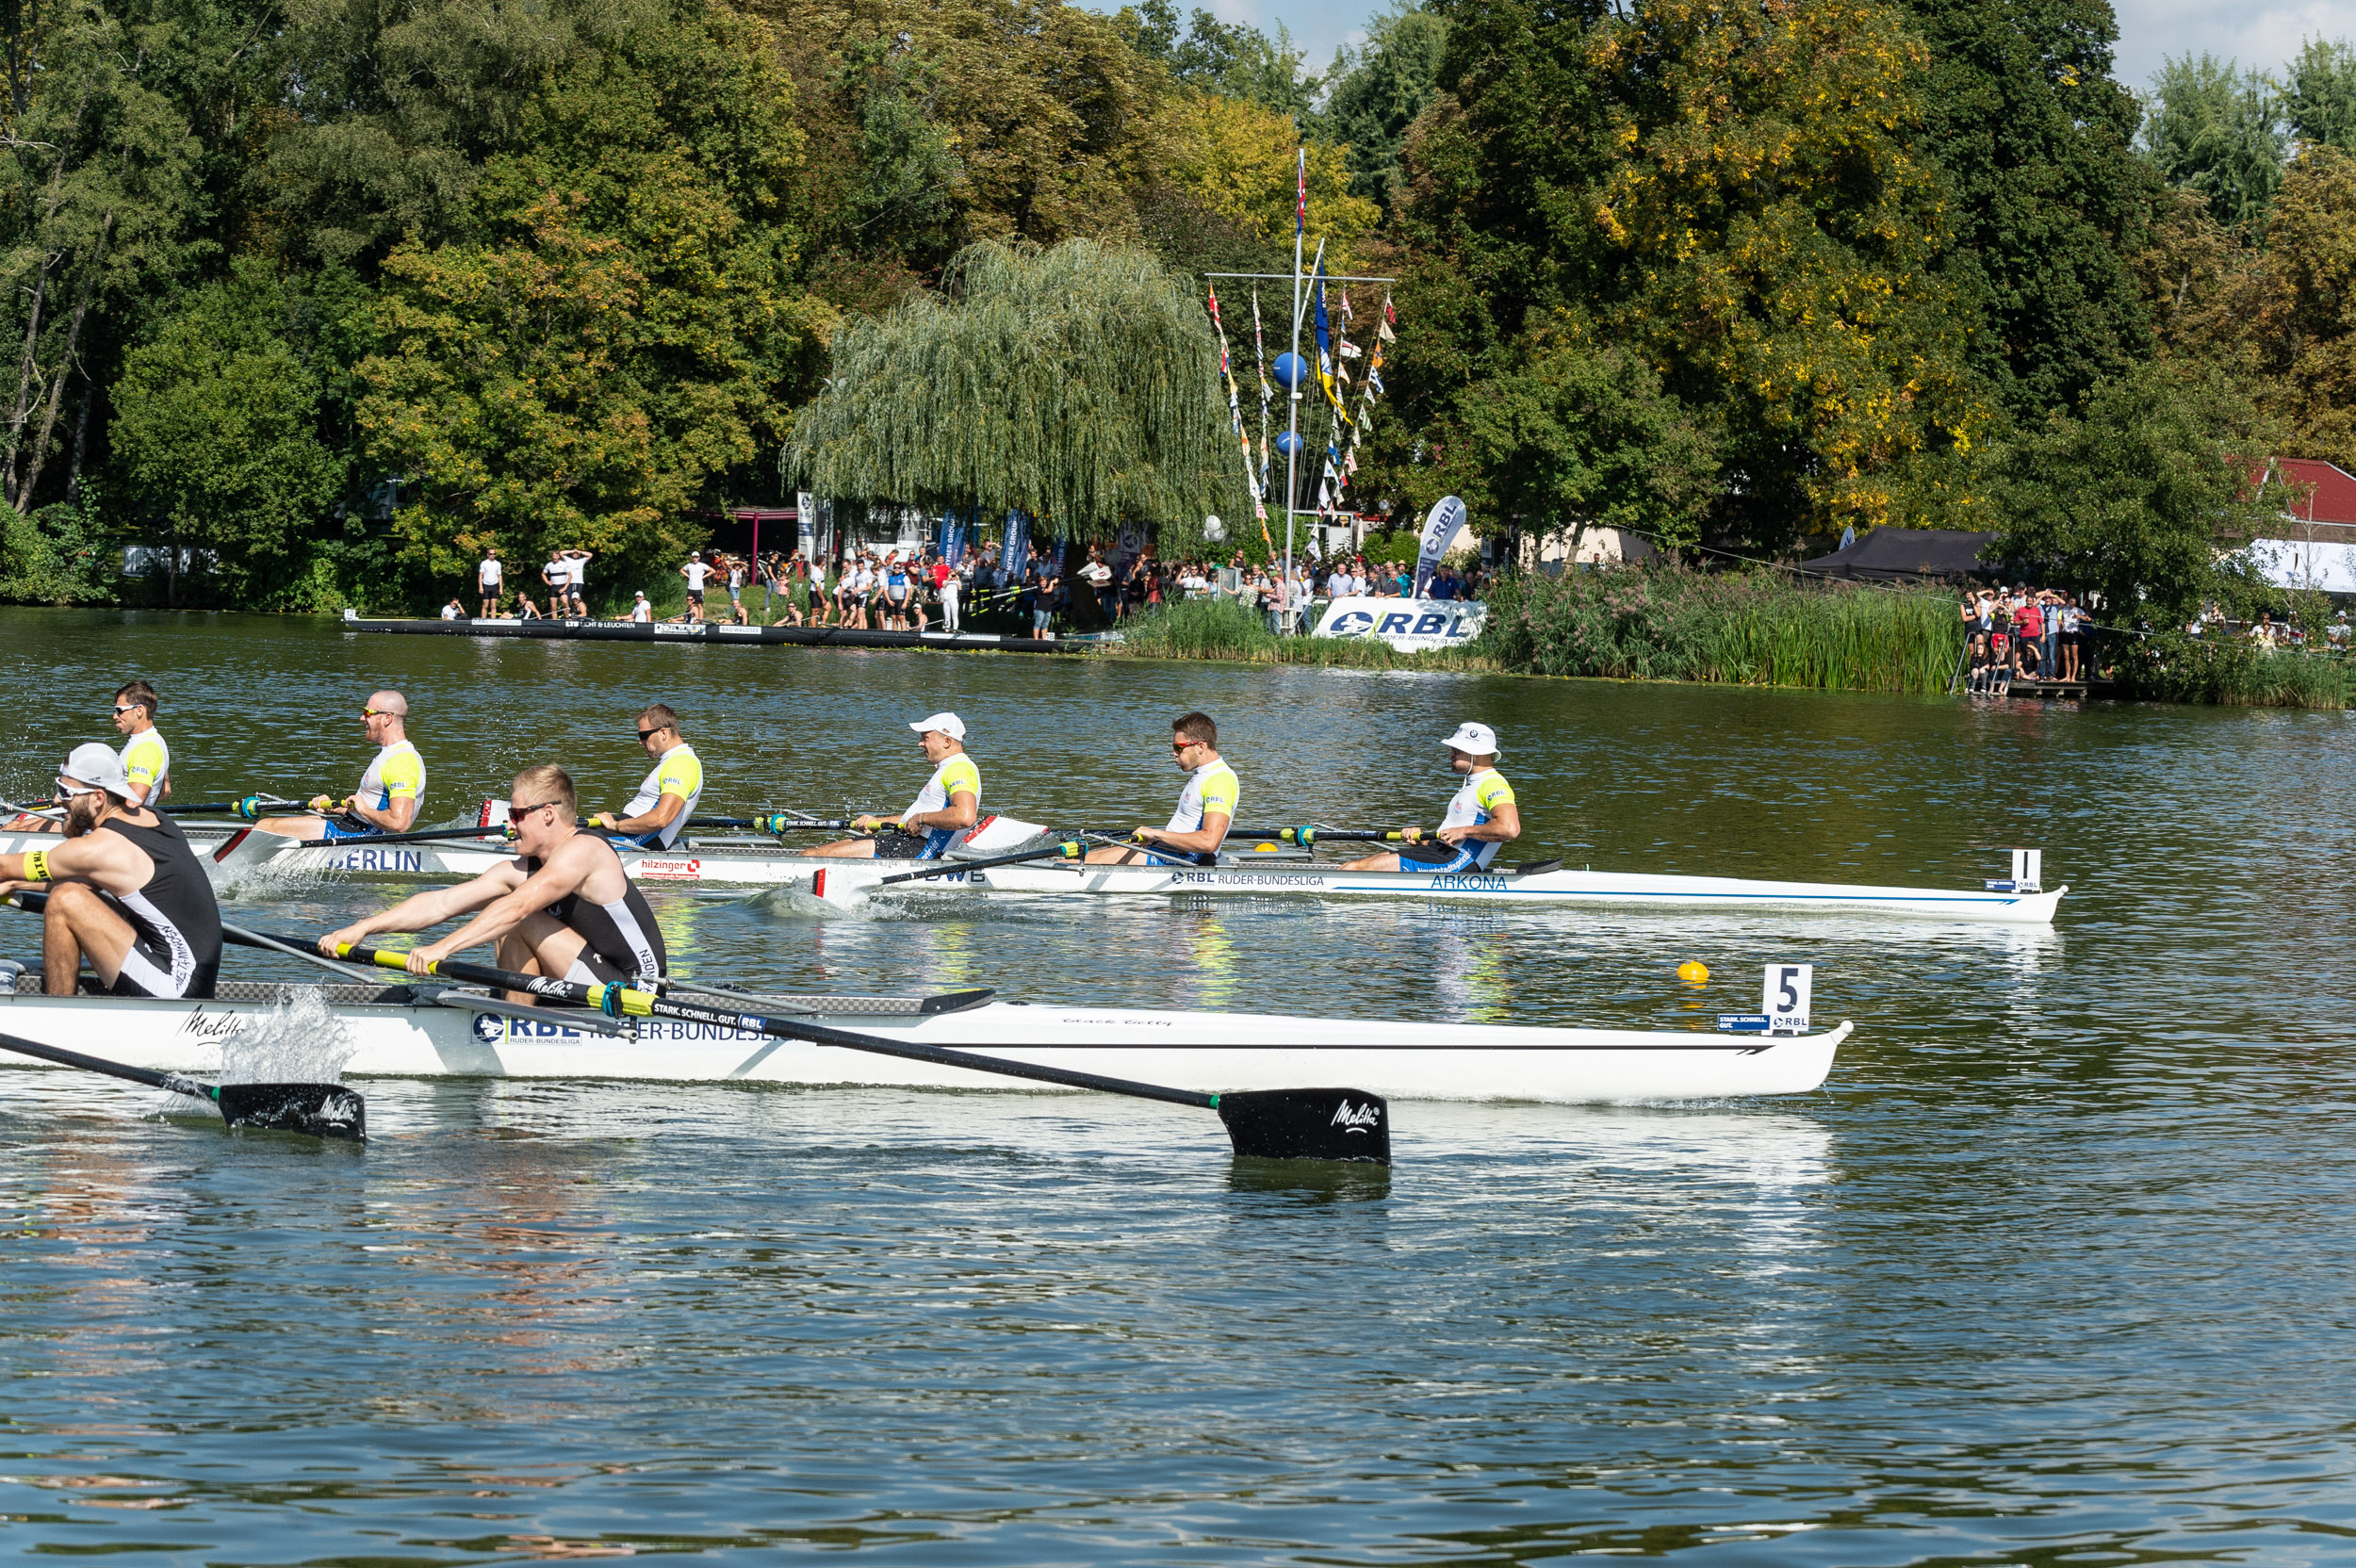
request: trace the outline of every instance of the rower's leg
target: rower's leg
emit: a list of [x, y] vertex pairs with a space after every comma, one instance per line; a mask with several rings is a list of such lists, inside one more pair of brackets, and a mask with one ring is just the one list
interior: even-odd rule
[[1084, 858], [1084, 864], [1141, 864], [1146, 860], [1149, 851], [1136, 846], [1112, 845], [1099, 848], [1088, 853]]
[[1345, 862], [1341, 865], [1340, 870], [1354, 872], [1398, 872], [1403, 868], [1399, 855], [1390, 852], [1383, 852]]
[[807, 849], [801, 852], [806, 858], [874, 858], [875, 854], [875, 839], [870, 837], [841, 841]]
[[254, 825], [258, 830], [303, 841], [319, 841], [326, 837], [325, 820], [316, 815], [262, 819]]
[[[515, 972], [537, 975], [562, 975], [584, 944], [582, 938], [544, 912], [532, 914], [500, 938], [497, 950], [498, 966]], [[557, 938], [571, 938], [571, 947], [554, 968], [548, 967], [551, 945], [562, 946]], [[507, 1000], [536, 1005], [538, 1000], [531, 992], [505, 992]]]
[[81, 964], [86, 956], [103, 982], [111, 988], [121, 972], [123, 961], [136, 939], [134, 928], [87, 884], [61, 881], [51, 888], [44, 916], [42, 947], [45, 988], [49, 996], [74, 995]]

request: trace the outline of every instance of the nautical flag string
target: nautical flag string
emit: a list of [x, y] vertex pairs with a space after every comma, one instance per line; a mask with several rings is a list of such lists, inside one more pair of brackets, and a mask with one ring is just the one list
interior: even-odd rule
[[1305, 144], [1297, 149], [1297, 242], [1305, 231], [1306, 203], [1306, 170]]
[[1252, 292], [1255, 351], [1255, 365], [1260, 387], [1260, 426], [1261, 435], [1257, 492], [1263, 498], [1268, 494], [1271, 474], [1271, 460], [1269, 439], [1270, 409], [1274, 392], [1268, 377], [1260, 307], [1255, 285]]
[[1250, 439], [1245, 430], [1240, 410], [1239, 392], [1233, 371], [1231, 359], [1214, 284], [1209, 289], [1209, 313], [1214, 324], [1219, 350], [1219, 369], [1226, 385], [1232, 427], [1238, 439], [1243, 460], [1244, 477], [1257, 514], [1265, 526], [1266, 507], [1255, 474]]
[[1337, 502], [1359, 469], [1356, 451], [1370, 424], [1374, 403], [1384, 389], [1381, 375], [1385, 345], [1397, 341], [1391, 325], [1397, 320], [1392, 299], [1386, 294], [1379, 316], [1375, 342], [1367, 359], [1357, 416], [1350, 424], [1350, 443], [1341, 455], [1336, 479], [1335, 492]]

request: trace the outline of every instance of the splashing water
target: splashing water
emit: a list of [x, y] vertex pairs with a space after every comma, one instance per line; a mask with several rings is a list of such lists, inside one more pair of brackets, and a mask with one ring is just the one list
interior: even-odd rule
[[343, 1069], [358, 1048], [348, 1025], [330, 1011], [318, 988], [301, 988], [274, 1005], [270, 1013], [224, 1043], [220, 1080], [226, 1083], [339, 1083]]

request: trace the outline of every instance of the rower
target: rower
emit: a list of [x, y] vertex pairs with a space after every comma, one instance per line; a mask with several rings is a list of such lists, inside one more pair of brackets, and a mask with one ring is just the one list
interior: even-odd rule
[[976, 764], [963, 748], [965, 727], [957, 714], [943, 711], [908, 725], [919, 735], [922, 753], [936, 768], [912, 805], [895, 818], [861, 815], [852, 825], [862, 836], [823, 845], [802, 852], [810, 857], [938, 859], [976, 825], [981, 783]]
[[1421, 829], [1411, 827], [1402, 830], [1403, 847], [1396, 853], [1380, 853], [1344, 863], [1344, 871], [1449, 873], [1487, 868], [1504, 843], [1520, 837], [1521, 824], [1513, 788], [1494, 765], [1500, 754], [1495, 731], [1485, 725], [1466, 721], [1447, 741], [1453, 771], [1465, 779], [1451, 800], [1442, 824], [1431, 841], [1424, 841]]
[[1132, 837], [1143, 844], [1158, 846], [1153, 852], [1121, 844], [1091, 851], [1086, 858], [1087, 863], [1169, 866], [1214, 865], [1239, 802], [1239, 779], [1217, 750], [1217, 727], [1208, 716], [1196, 710], [1173, 721], [1172, 750], [1175, 765], [1189, 775], [1175, 812], [1164, 828], [1137, 827]]
[[130, 737], [119, 754], [130, 790], [128, 800], [134, 807], [153, 802], [158, 805], [172, 793], [169, 777], [170, 748], [153, 721], [160, 698], [153, 686], [141, 678], [121, 686], [114, 697], [113, 720], [119, 732]]
[[425, 786], [425, 766], [416, 746], [405, 738], [406, 700], [399, 692], [384, 690], [372, 694], [361, 713], [367, 736], [381, 748], [363, 774], [354, 794], [338, 803], [322, 794], [308, 801], [309, 815], [262, 819], [256, 825], [263, 830], [305, 841], [341, 842], [408, 831], [415, 823]]
[[45, 989], [53, 996], [74, 995], [85, 957], [113, 995], [209, 999], [214, 993], [221, 945], [221, 918], [209, 878], [177, 825], [152, 808], [135, 802], [120, 759], [102, 743], [76, 746], [55, 783], [65, 807], [65, 840], [55, 848], [0, 857], [0, 890], [40, 889], [47, 891], [42, 947]]
[[682, 740], [676, 712], [666, 705], [655, 704], [639, 712], [635, 724], [641, 745], [658, 759], [620, 817], [603, 811], [591, 818], [591, 825], [626, 837], [636, 847], [668, 849], [676, 843], [700, 798], [704, 774], [697, 754]]
[[432, 963], [481, 944], [495, 942], [499, 968], [587, 985], [618, 982], [648, 988], [664, 978], [667, 950], [642, 891], [630, 881], [612, 844], [578, 825], [575, 784], [563, 768], [544, 763], [516, 774], [511, 788], [508, 821], [518, 849], [517, 857], [464, 884], [429, 890], [319, 939], [319, 950], [333, 956], [340, 945], [385, 933], [421, 931], [466, 913], [474, 917], [450, 935], [414, 950], [407, 962], [411, 974], [430, 974]]

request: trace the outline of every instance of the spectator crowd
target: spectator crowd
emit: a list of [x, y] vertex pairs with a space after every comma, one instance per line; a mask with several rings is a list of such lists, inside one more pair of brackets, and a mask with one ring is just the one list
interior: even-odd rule
[[2004, 694], [2015, 681], [2077, 683], [2090, 678], [2096, 670], [2096, 627], [2092, 616], [2076, 595], [2062, 590], [2032, 589], [2023, 584], [2008, 588], [1966, 588], [1959, 612], [1967, 631], [1967, 690], [1977, 693]]
[[[1281, 563], [1252, 564], [1238, 550], [1223, 564], [1212, 559], [1166, 564], [1149, 547], [1115, 566], [1099, 545], [1067, 569], [1056, 555], [1031, 555], [1018, 571], [1006, 568], [997, 543], [967, 550], [954, 565], [931, 544], [860, 547], [811, 560], [803, 549], [749, 556], [716, 549], [694, 551], [678, 571], [686, 583], [686, 605], [678, 619], [692, 623], [717, 617], [724, 592], [728, 620], [749, 625], [754, 593], [765, 624], [874, 630], [961, 629], [965, 614], [979, 610], [1009, 610], [1018, 626], [1042, 637], [1079, 624], [1113, 626], [1139, 611], [1187, 598], [1229, 599], [1264, 617], [1280, 632], [1306, 629], [1315, 602], [1352, 596], [1413, 596], [1413, 564], [1341, 555], [1329, 560], [1297, 557], [1288, 577]], [[502, 615], [511, 590], [518, 618], [589, 617], [584, 587], [591, 551], [557, 549], [538, 574], [542, 598], [526, 583], [510, 584], [499, 552], [491, 547], [478, 565], [478, 615]], [[1482, 575], [1441, 564], [1426, 591], [1433, 599], [1477, 598]], [[651, 604], [640, 591], [624, 618], [643, 622], [654, 618]], [[469, 618], [461, 598], [453, 597], [441, 612], [446, 620]]]

